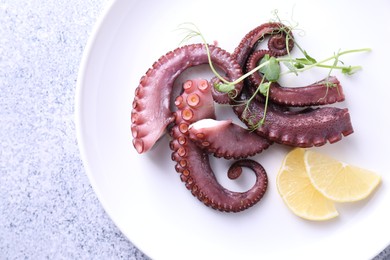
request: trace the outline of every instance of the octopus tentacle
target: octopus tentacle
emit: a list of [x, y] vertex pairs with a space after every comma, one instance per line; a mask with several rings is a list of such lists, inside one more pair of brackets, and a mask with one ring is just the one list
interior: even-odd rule
[[[285, 33], [281, 30], [286, 26], [280, 23], [267, 23], [257, 27], [251, 31], [242, 39], [240, 43], [232, 54], [232, 58], [236, 60], [241, 67], [244, 68], [247, 59], [249, 55], [260, 41], [264, 39], [266, 35], [271, 36], [268, 42], [269, 48], [274, 55], [283, 55], [287, 54], [286, 37]], [[218, 103], [223, 104], [231, 103], [233, 98], [239, 95], [239, 91], [235, 91], [231, 97], [225, 93], [220, 92], [214, 88], [212, 93], [215, 101]], [[292, 49], [294, 45], [293, 41], [290, 39], [288, 44], [290, 49]], [[212, 81], [214, 85], [219, 82], [219, 79], [215, 78]]]
[[[269, 99], [273, 102], [281, 105], [298, 107], [331, 104], [337, 102], [345, 101], [345, 98], [341, 84], [336, 77], [331, 76], [307, 86], [299, 87], [283, 87], [278, 84], [280, 83], [275, 82], [271, 84], [269, 94]], [[250, 71], [256, 67], [263, 57], [267, 54], [271, 55], [271, 51], [265, 50], [259, 50], [252, 53], [249, 57], [246, 66], [246, 71]], [[254, 93], [256, 89], [262, 81], [262, 75], [259, 73], [253, 73], [249, 78], [248, 83], [248, 87], [251, 92]], [[263, 100], [262, 95], [257, 99]]]
[[[333, 107], [325, 107], [305, 110], [300, 113], [289, 114], [276, 110], [269, 106], [264, 123], [255, 130], [258, 134], [278, 143], [298, 147], [304, 147], [321, 146], [328, 142], [333, 143], [342, 139], [342, 136], [346, 136], [354, 132], [351, 122], [349, 113], [347, 108], [342, 109]], [[264, 113], [264, 104], [253, 99], [248, 105], [247, 109], [243, 106], [234, 106], [233, 109], [240, 119], [251, 128], [259, 123]], [[246, 93], [242, 93], [241, 98], [242, 101], [247, 101]]]
[[[228, 104], [232, 102], [232, 97], [235, 96], [239, 95], [239, 93], [236, 89], [234, 92], [228, 93], [218, 91], [215, 87], [213, 87], [212, 90], [212, 94], [214, 101], [220, 104]], [[220, 79], [219, 79], [216, 77], [215, 77], [210, 80], [212, 86], [215, 86], [220, 83], [221, 83]]]
[[[219, 184], [210, 166], [208, 154], [190, 140], [188, 130], [189, 125], [200, 119], [200, 114], [209, 114], [210, 110], [210, 105], [208, 100], [197, 107], [194, 107], [188, 104], [189, 96], [194, 93], [186, 88], [180, 98], [177, 98], [175, 103], [178, 109], [175, 113], [175, 124], [169, 132], [173, 139], [170, 143], [170, 147], [173, 152], [172, 159], [177, 163], [175, 167], [186, 187], [195, 196], [206, 205], [221, 211], [232, 212], [239, 212], [252, 206], [262, 198], [267, 186], [267, 178], [264, 169], [256, 163], [245, 162], [233, 164], [229, 175], [234, 177], [234, 172], [239, 171], [239, 167], [244, 166], [253, 169], [256, 176], [256, 181], [253, 187], [245, 192], [234, 192], [226, 189]], [[204, 109], [208, 111], [205, 113], [200, 111]], [[211, 85], [207, 89], [211, 92]]]
[[210, 94], [210, 85], [208, 81], [203, 79], [199, 79], [197, 80], [190, 80], [186, 81], [183, 85], [183, 93], [175, 99], [175, 105], [177, 109], [181, 110], [182, 115], [185, 120], [194, 122], [206, 118], [214, 119], [216, 118], [213, 100], [212, 96]]
[[263, 194], [259, 195], [262, 196], [265, 192], [267, 187], [268, 179], [265, 169], [258, 163], [255, 161], [247, 159], [241, 159], [232, 164], [229, 168], [228, 173], [228, 177], [233, 180], [238, 178], [241, 176], [242, 172], [242, 167], [246, 167], [258, 173], [257, 175], [260, 176], [259, 180], [261, 183], [260, 187], [261, 185], [263, 188]]
[[[133, 103], [133, 108], [131, 114], [131, 129], [133, 137], [133, 144], [138, 153], [143, 153], [149, 150], [163, 134], [167, 126], [175, 120], [169, 106], [173, 85], [176, 78], [185, 70], [193, 66], [208, 63], [208, 56], [204, 44], [194, 44], [181, 47], [174, 50], [161, 57], [146, 73], [141, 79], [139, 85], [135, 91], [135, 97]], [[242, 75], [241, 67], [235, 61], [227, 51], [215, 46], [209, 44], [210, 55], [212, 62], [222, 70], [230, 81], [234, 81]], [[236, 84], [236, 90], [238, 94], [241, 90], [242, 84]]]
[[232, 158], [237, 159], [249, 157], [261, 152], [269, 147], [273, 143], [259, 135], [233, 123], [232, 120], [217, 121], [212, 119], [202, 119], [189, 126], [189, 138], [205, 151], [213, 154], [217, 157], [222, 157], [226, 159], [230, 159]]
[[228, 173], [228, 177], [233, 180], [238, 178], [241, 176], [242, 172], [242, 167], [245, 167], [250, 169], [255, 172], [256, 176], [256, 181], [254, 186], [257, 186], [262, 191], [258, 193], [256, 198], [252, 200], [252, 203], [255, 203], [259, 201], [264, 195], [266, 191], [268, 184], [268, 178], [265, 170], [262, 165], [257, 162], [253, 160], [247, 159], [242, 159], [233, 163], [229, 168]]
[[293, 36], [291, 32], [290, 35], [291, 39], [288, 39], [288, 47], [286, 44], [287, 39], [286, 38], [286, 34], [284, 33], [279, 33], [281, 34], [276, 34], [271, 36], [268, 41], [268, 48], [272, 55], [273, 56], [282, 56], [286, 55], [291, 51], [294, 46]]
[[[282, 48], [283, 44], [280, 39], [285, 38], [277, 35], [284, 35], [281, 29], [287, 27], [280, 23], [265, 23], [255, 28], [245, 35], [244, 37], [236, 48], [234, 52], [232, 53], [232, 57], [243, 67], [245, 66], [246, 60], [258, 43], [258, 42], [262, 40], [268, 35], [274, 35], [271, 38], [271, 42], [268, 47], [277, 54], [280, 53], [283, 55], [287, 54], [285, 42]], [[289, 41], [289, 45], [290, 51], [293, 47], [293, 41]]]

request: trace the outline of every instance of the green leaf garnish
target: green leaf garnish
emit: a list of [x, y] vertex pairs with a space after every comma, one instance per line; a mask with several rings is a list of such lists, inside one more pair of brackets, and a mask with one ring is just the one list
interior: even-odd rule
[[341, 72], [346, 75], [351, 75], [355, 73], [362, 68], [359, 66], [347, 66], [349, 67], [345, 67], [341, 69]]
[[272, 82], [264, 82], [266, 83], [261, 83], [259, 86], [259, 92], [265, 96], [267, 96], [267, 94], [268, 94], [271, 83]]
[[297, 62], [295, 62], [293, 66], [297, 69], [303, 69], [305, 67], [304, 63], [298, 61], [298, 60], [297, 58]]
[[263, 73], [264, 77], [269, 81], [271, 81], [275, 82], [279, 80], [280, 74], [280, 69], [279, 62], [276, 58], [271, 56], [271, 58], [267, 53], [262, 59], [260, 62], [260, 66], [261, 64], [265, 65], [258, 70], [262, 73]]
[[219, 92], [227, 93], [234, 90], [235, 88], [235, 86], [230, 84], [220, 83], [221, 84], [216, 84], [215, 87]]
[[313, 58], [309, 55], [308, 54], [306, 51], [303, 51], [303, 53], [307, 61], [311, 63], [309, 64], [313, 64], [317, 63], [316, 59]]

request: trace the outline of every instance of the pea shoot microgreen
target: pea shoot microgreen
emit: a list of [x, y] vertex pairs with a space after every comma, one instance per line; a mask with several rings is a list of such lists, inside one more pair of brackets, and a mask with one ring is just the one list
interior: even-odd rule
[[[215, 76], [222, 82], [227, 83], [225, 84], [231, 83], [228, 81], [219, 74], [215, 68], [212, 62], [209, 47], [205, 38], [196, 25], [192, 23], [183, 23], [179, 26], [178, 30], [183, 30], [186, 34], [185, 38], [181, 41], [179, 45], [180, 45], [189, 40], [192, 38], [199, 36], [205, 46], [206, 51], [207, 53], [208, 61], [210, 68]], [[221, 90], [219, 91], [226, 93], [230, 91], [231, 90], [223, 89], [223, 91]], [[234, 85], [233, 88], [234, 90]]]
[[[178, 29], [184, 30], [187, 34], [181, 43], [194, 37], [199, 36], [204, 44], [207, 52], [209, 65], [213, 73], [221, 81], [215, 87], [219, 92], [228, 93], [230, 97], [235, 98], [234, 91], [236, 85], [254, 73], [259, 73], [263, 74], [262, 80], [254, 94], [244, 103], [245, 107], [244, 112], [249, 109], [249, 105], [253, 98], [260, 93], [265, 97], [264, 108], [264, 113], [261, 119], [256, 121], [254, 118], [248, 118], [247, 120], [252, 130], [254, 130], [264, 124], [267, 111], [269, 95], [269, 90], [273, 82], [277, 82], [282, 76], [291, 73], [298, 74], [316, 67], [329, 70], [325, 84], [328, 87], [334, 87], [337, 85], [327, 80], [335, 69], [346, 75], [352, 75], [363, 67], [357, 66], [345, 65], [340, 59], [340, 57], [349, 54], [372, 51], [370, 48], [353, 49], [343, 51], [339, 50], [331, 56], [319, 61], [310, 55], [306, 50], [301, 47], [291, 35], [291, 31], [295, 28], [292, 26], [281, 27], [271, 34], [284, 33], [286, 39], [287, 55], [282, 57], [274, 57], [269, 55], [265, 55], [257, 67], [246, 73], [239, 78], [231, 82], [227, 80], [217, 72], [212, 62], [207, 42], [205, 38], [200, 31], [197, 26], [191, 23], [184, 23], [187, 27], [182, 27]], [[297, 58], [292, 57], [288, 43], [292, 40], [302, 56]], [[279, 65], [283, 64], [288, 69], [282, 72]], [[277, 15], [277, 12], [274, 12], [277, 21], [283, 24]]]

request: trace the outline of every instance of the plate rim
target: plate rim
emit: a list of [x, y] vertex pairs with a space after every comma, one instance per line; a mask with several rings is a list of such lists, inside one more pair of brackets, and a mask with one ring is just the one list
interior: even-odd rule
[[75, 111], [75, 121], [76, 139], [79, 152], [83, 167], [93, 191], [95, 194], [104, 211], [108, 216], [110, 220], [127, 239], [139, 250], [146, 256], [151, 257], [146, 252], [147, 250], [141, 245], [129, 237], [112, 214], [109, 209], [110, 208], [104, 197], [94, 176], [88, 159], [85, 138], [83, 131], [84, 131], [82, 120], [83, 119], [82, 112], [82, 101], [84, 97], [84, 89], [86, 73], [88, 69], [88, 64], [90, 60], [98, 38], [100, 38], [101, 30], [105, 25], [106, 21], [109, 19], [111, 14], [121, 0], [112, 0], [104, 7], [100, 15], [98, 16], [89, 36], [83, 51], [81, 60], [79, 65], [77, 78], [76, 80], [75, 103], [74, 107]]

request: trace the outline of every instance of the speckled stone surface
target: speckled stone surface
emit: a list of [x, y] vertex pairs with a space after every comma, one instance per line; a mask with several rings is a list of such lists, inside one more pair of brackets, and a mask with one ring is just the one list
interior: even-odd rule
[[[94, 24], [110, 0], [49, 0], [45, 1], [9, 0], [0, 0], [0, 259], [148, 259], [145, 255], [133, 246], [122, 234], [112, 222], [103, 210], [90, 185], [81, 162], [77, 145], [74, 118], [74, 100], [78, 70], [83, 51]], [[375, 260], [390, 259], [390, 249], [386, 248]]]
[[0, 0], [0, 243], [0, 259], [148, 259], [127, 240], [112, 222], [103, 210], [90, 185], [80, 159], [76, 139], [74, 117], [74, 102], [77, 74], [83, 51], [94, 24], [105, 7], [109, 4], [108, 0], [90, 0], [6, 1]]

